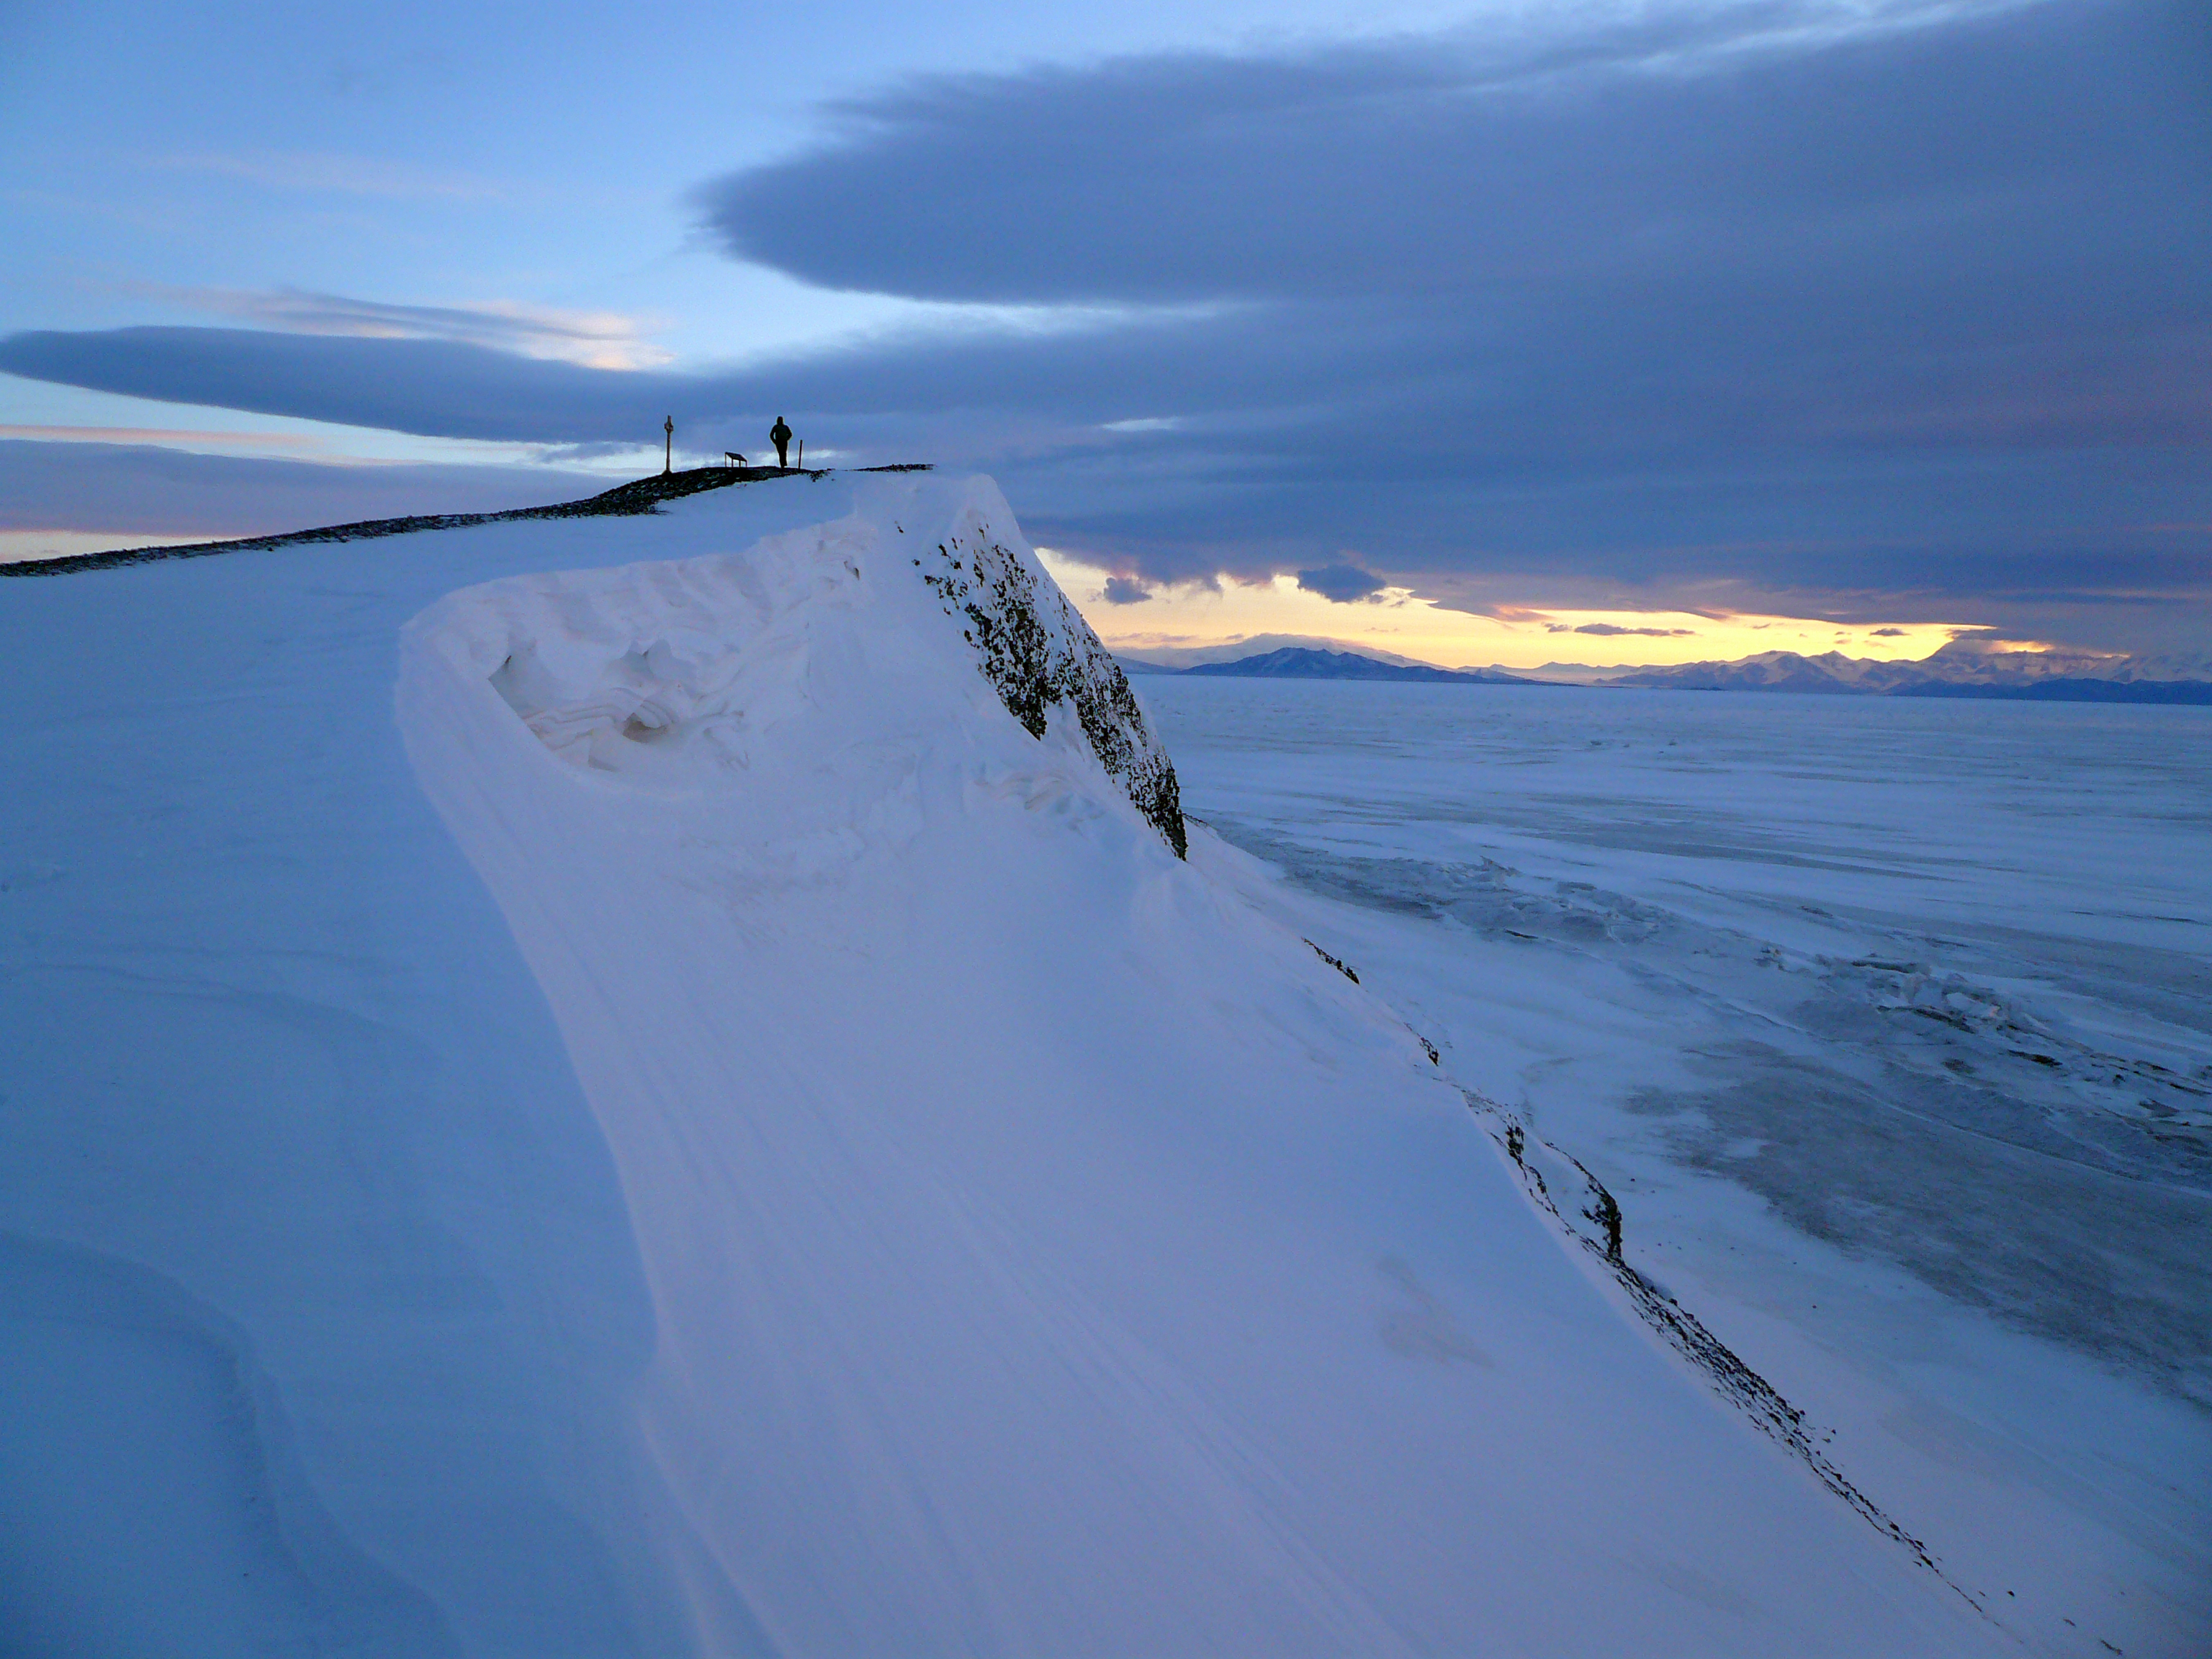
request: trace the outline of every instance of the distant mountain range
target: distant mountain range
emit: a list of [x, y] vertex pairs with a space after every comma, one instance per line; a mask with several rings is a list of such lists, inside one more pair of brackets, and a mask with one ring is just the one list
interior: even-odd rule
[[1210, 662], [1178, 669], [1122, 659], [1124, 667], [1133, 672], [1218, 678], [1258, 678], [1438, 683], [1531, 684], [1536, 682], [1495, 670], [1450, 670], [1424, 665], [1392, 662], [1359, 653], [1293, 647], [1281, 648], [1226, 662]]
[[2212, 704], [2212, 658], [2149, 658], [2054, 648], [2039, 651], [1993, 648], [1993, 642], [1969, 638], [1953, 641], [1924, 659], [1904, 661], [1854, 659], [1833, 652], [1814, 656], [1775, 651], [1731, 662], [1705, 662], [1639, 669], [1584, 682], [1611, 686], [1707, 690], [1766, 690], [1831, 695], [1867, 695], [2019, 700]]
[[2046, 701], [2212, 705], [2212, 656], [2144, 657], [2066, 649], [2021, 650], [1995, 641], [1969, 637], [1953, 641], [1926, 659], [1909, 662], [1851, 658], [1832, 652], [1816, 656], [1777, 651], [1743, 659], [1617, 671], [1558, 663], [1521, 675], [1495, 668], [1450, 670], [1338, 650], [1289, 646], [1231, 660], [1174, 667], [1125, 658], [1121, 661], [1129, 673], [1217, 677], [1500, 684], [1576, 684], [1601, 687]]

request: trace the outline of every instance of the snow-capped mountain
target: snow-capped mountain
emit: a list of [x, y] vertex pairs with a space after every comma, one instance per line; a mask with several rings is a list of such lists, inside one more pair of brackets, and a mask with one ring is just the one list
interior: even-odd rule
[[0, 1480], [21, 1543], [8, 1632], [27, 1651], [648, 1656], [777, 1654], [1976, 1654], [2002, 1650], [1990, 1626], [1820, 1453], [1789, 1407], [1729, 1376], [1681, 1310], [1617, 1261], [1620, 1208], [1577, 1167], [1455, 1085], [1417, 1033], [1240, 891], [1240, 858], [1178, 813], [1174, 772], [1126, 683], [1043, 573], [988, 480], [792, 477], [714, 490], [647, 516], [512, 521], [88, 570], [5, 584], [0, 634], [16, 672], [13, 787], [0, 795]]
[[2212, 702], [2212, 658], [2181, 656], [2144, 657], [2052, 647], [2021, 647], [2005, 641], [1968, 636], [1954, 640], [1925, 659], [1905, 661], [1855, 659], [1833, 652], [1811, 656], [1777, 650], [1733, 661], [1711, 661], [1617, 672], [1585, 671], [1587, 684], [1713, 690], [1779, 690], [1816, 693], [2016, 696], [2064, 700]]
[[1297, 643], [1236, 657], [1219, 647], [1205, 660], [1180, 664], [1124, 658], [1120, 664], [1131, 674], [1181, 674], [1201, 677], [1401, 681], [1509, 684], [1565, 684], [1705, 690], [1759, 690], [1826, 694], [1977, 696], [2055, 701], [2212, 703], [2212, 656], [2181, 654], [2147, 656], [2087, 651], [1964, 636], [1923, 659], [1901, 661], [1776, 651], [1744, 658], [1626, 670], [1559, 662], [1527, 671], [1485, 668], [1448, 669], [1367, 653]]
[[1227, 663], [1285, 652], [1355, 655], [1365, 660], [1406, 667], [1433, 667], [1431, 664], [1364, 644], [1353, 644], [1325, 636], [1280, 634], [1247, 635], [1232, 641], [1200, 647], [1144, 646], [1121, 658], [1135, 672], [1154, 673], [1182, 672], [1197, 666]]
[[1200, 664], [1174, 672], [1197, 677], [1365, 680], [1413, 683], [1528, 684], [1526, 680], [1491, 670], [1449, 670], [1417, 663], [1388, 661], [1361, 653], [1289, 647], [1224, 661]]

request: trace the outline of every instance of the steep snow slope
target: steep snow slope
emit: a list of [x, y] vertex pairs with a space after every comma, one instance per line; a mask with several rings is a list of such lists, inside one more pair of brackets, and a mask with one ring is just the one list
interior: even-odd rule
[[2212, 719], [2203, 710], [1610, 693], [1598, 696], [1173, 679], [1144, 683], [1192, 810], [1279, 875], [1205, 836], [1193, 858], [1347, 962], [1443, 1052], [1443, 1066], [1589, 1163], [1620, 1200], [1628, 1261], [1662, 1282], [1819, 1426], [1820, 1445], [2032, 1652], [2080, 1656], [2212, 1654]]
[[643, 520], [517, 525], [14, 583], [0, 597], [16, 693], [18, 788], [4, 802], [0, 1201], [7, 1631], [30, 1650], [236, 1653], [285, 1645], [402, 1653], [1974, 1653], [1993, 1639], [1958, 1597], [1717, 1401], [1562, 1238], [1412, 1036], [1304, 945], [1176, 856], [1171, 772], [987, 484], [900, 479], [747, 486]]

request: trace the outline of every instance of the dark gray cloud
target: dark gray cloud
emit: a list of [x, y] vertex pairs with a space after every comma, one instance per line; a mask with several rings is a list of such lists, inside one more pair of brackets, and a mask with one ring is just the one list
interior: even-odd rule
[[1347, 563], [1340, 563], [1297, 571], [1297, 586], [1302, 590], [1316, 593], [1334, 602], [1347, 604], [1369, 599], [1382, 591], [1388, 584], [1370, 572]]
[[663, 419], [670, 376], [602, 371], [447, 340], [357, 337], [200, 327], [153, 326], [94, 332], [31, 331], [0, 338], [0, 372], [169, 402], [210, 405], [438, 436], [552, 442], [643, 441]]
[[894, 336], [734, 374], [611, 374], [441, 340], [368, 340], [176, 328], [0, 341], [0, 370], [117, 391], [450, 435], [585, 443], [634, 441], [670, 412], [706, 447], [740, 447], [781, 408], [815, 441], [870, 459], [930, 456], [997, 471], [1036, 535], [1147, 581], [1324, 566], [1346, 546], [1426, 592], [1500, 572], [1654, 605], [1702, 583], [1841, 618], [2149, 613], [2212, 596], [2212, 54], [2204, 8], [2185, 0], [2056, 0], [1807, 46], [1778, 3], [1575, 38], [1448, 39], [1273, 57], [1182, 56], [911, 84], [837, 107], [817, 148], [705, 186], [701, 212], [730, 251], [814, 283], [926, 299], [1121, 307], [1097, 325], [1051, 331]]
[[1275, 58], [1159, 58], [1018, 75], [937, 79], [836, 108], [836, 138], [807, 155], [737, 174], [700, 192], [709, 224], [735, 253], [825, 285], [952, 301], [1159, 302], [1510, 292], [1625, 280], [1637, 289], [1714, 276], [1789, 280], [1825, 267], [1844, 276], [1948, 278], [1948, 255], [1984, 240], [1966, 281], [1986, 282], [2008, 253], [2067, 262], [2099, 248], [2081, 226], [2056, 246], [2070, 203], [2108, 228], [2150, 208], [2127, 240], [2166, 242], [2157, 225], [2181, 206], [2154, 179], [2160, 149], [2202, 145], [2203, 23], [2196, 8], [2072, 4], [2007, 9], [1948, 27], [1885, 31], [1819, 48], [1745, 50], [1794, 21], [1785, 4], [1690, 13], [1578, 38], [1420, 40]]
[[[1691, 635], [1694, 631], [1687, 629], [1632, 626], [1600, 623], [1592, 623], [1578, 625], [1547, 624], [1547, 631], [1553, 633], [1568, 633], [1606, 636], [1683, 637]], [[1880, 632], [1896, 634], [1902, 630], [1885, 629]]]
[[1152, 593], [1141, 581], [1119, 575], [1109, 575], [1103, 586], [1103, 597], [1108, 603], [1119, 605], [1143, 603], [1152, 598]]
[[118, 534], [221, 538], [270, 533], [379, 518], [423, 514], [495, 511], [581, 498], [605, 487], [605, 480], [552, 469], [465, 465], [336, 465], [293, 460], [200, 454], [151, 446], [0, 440], [0, 528], [13, 530], [82, 530]]

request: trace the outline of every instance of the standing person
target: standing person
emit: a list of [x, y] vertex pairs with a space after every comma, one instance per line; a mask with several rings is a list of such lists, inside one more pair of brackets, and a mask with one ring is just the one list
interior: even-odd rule
[[779, 469], [788, 467], [787, 448], [793, 434], [780, 414], [769, 434], [777, 452]]

